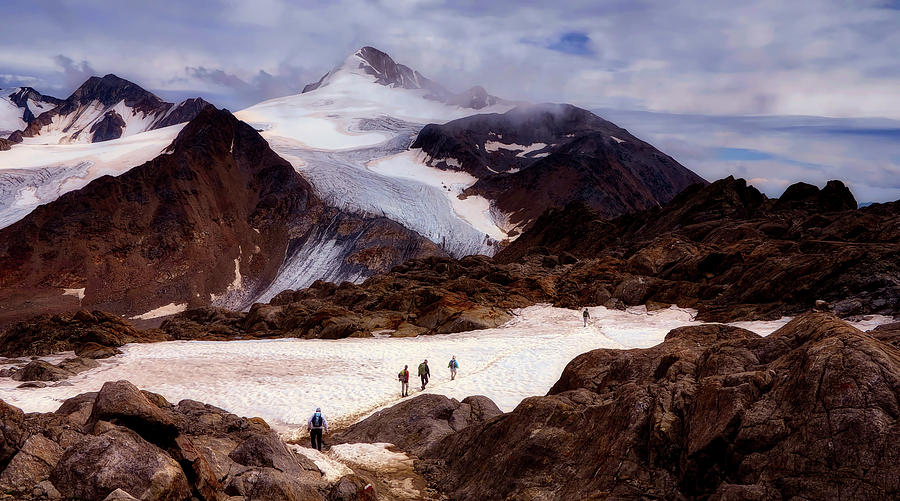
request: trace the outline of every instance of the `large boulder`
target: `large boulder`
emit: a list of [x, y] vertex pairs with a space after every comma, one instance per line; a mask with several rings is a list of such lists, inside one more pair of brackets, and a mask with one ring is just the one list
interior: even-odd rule
[[22, 448], [12, 459], [0, 476], [0, 491], [7, 493], [14, 493], [19, 494], [30, 493], [36, 485], [48, 478], [52, 470], [63, 455], [63, 450], [59, 445], [39, 434], [35, 434], [28, 438]]
[[232, 460], [239, 464], [246, 466], [265, 467], [274, 468], [282, 472], [298, 476], [306, 472], [314, 472], [318, 474], [319, 470], [313, 462], [305, 457], [297, 454], [290, 450], [287, 446], [273, 431], [269, 433], [253, 435], [235, 448], [229, 455]]
[[823, 313], [811, 313], [797, 318], [766, 338], [732, 327], [713, 325], [675, 329], [660, 346], [637, 350], [596, 350], [574, 358], [547, 396], [526, 398], [514, 411], [453, 433], [425, 451], [426, 462], [420, 467], [432, 483], [454, 499], [565, 499], [649, 497], [674, 499], [693, 498], [736, 499], [886, 499], [900, 496], [900, 450], [893, 446], [900, 438], [900, 350]]
[[373, 485], [355, 474], [342, 476], [331, 490], [328, 497], [328, 501], [375, 501], [378, 499]]
[[152, 443], [163, 445], [171, 442], [179, 432], [173, 417], [150, 401], [145, 394], [129, 382], [124, 381], [106, 382], [96, 396], [88, 423], [92, 425], [101, 421], [105, 421], [132, 429], [144, 438]]
[[40, 360], [33, 360], [20, 370], [13, 375], [13, 379], [21, 381], [60, 381], [68, 378], [75, 374], [75, 373], [66, 369], [58, 367], [48, 362]]
[[232, 496], [239, 496], [248, 501], [321, 501], [325, 499], [315, 487], [305, 484], [301, 479], [273, 468], [250, 469], [234, 476], [226, 488], [225, 493]]
[[482, 396], [468, 397], [461, 402], [441, 395], [433, 394], [424, 394], [379, 411], [365, 419], [332, 436], [332, 440], [336, 443], [376, 442], [390, 443], [409, 453], [420, 455], [441, 439], [474, 423], [484, 422], [502, 413], [489, 398]]
[[50, 479], [64, 497], [80, 499], [101, 501], [118, 488], [141, 500], [180, 501], [191, 497], [191, 488], [180, 465], [159, 448], [148, 442], [132, 431], [121, 427], [113, 427], [98, 435], [88, 435], [80, 442], [67, 449], [51, 473]]
[[28, 434], [25, 427], [25, 417], [23, 412], [19, 408], [12, 406], [0, 399], [0, 470], [2, 470], [18, 451], [22, 446], [27, 438]]

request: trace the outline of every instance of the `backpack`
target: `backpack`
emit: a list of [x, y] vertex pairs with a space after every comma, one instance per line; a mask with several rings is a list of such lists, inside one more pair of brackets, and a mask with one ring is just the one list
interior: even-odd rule
[[458, 362], [454, 359], [452, 359], [450, 363], [451, 367], [455, 369], [459, 367], [458, 364]]
[[317, 428], [322, 426], [323, 422], [323, 418], [321, 414], [317, 413], [313, 415], [312, 421], [312, 425]]
[[405, 369], [398, 374], [398, 380], [402, 382], [404, 382], [406, 381], [408, 372]]

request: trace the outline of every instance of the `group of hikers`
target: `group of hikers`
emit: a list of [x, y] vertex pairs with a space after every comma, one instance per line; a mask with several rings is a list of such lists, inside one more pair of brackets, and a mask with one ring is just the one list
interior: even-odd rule
[[[307, 422], [307, 430], [309, 431], [312, 448], [322, 451], [323, 443], [323, 434], [328, 432], [328, 423], [318, 406]], [[421, 379], [421, 389], [424, 390], [430, 378], [430, 369], [426, 358], [418, 367], [418, 374]], [[401, 383], [401, 396], [404, 397], [408, 396], [409, 379], [410, 375], [407, 364], [403, 370], [398, 374], [398, 378]], [[451, 380], [455, 380], [459, 366], [454, 354], [448, 364], [450, 371]]]
[[[322, 414], [321, 408], [316, 408], [315, 412], [309, 419], [307, 423], [307, 428], [310, 434], [311, 443], [313, 448], [321, 451], [323, 432], [327, 434], [328, 428], [327, 421]], [[425, 390], [431, 375], [427, 358], [419, 364], [417, 372], [421, 380], [421, 390]], [[405, 365], [398, 375], [398, 379], [401, 384], [401, 397], [408, 396], [410, 373], [408, 369], [408, 365]], [[448, 364], [451, 380], [455, 380], [459, 366], [454, 354]], [[582, 314], [584, 326], [586, 327], [590, 318], [590, 314], [587, 308], [584, 308]]]
[[[408, 365], [405, 365], [398, 375], [398, 379], [401, 384], [401, 397], [405, 397], [408, 396], [409, 383], [410, 373], [408, 369]], [[431, 375], [427, 359], [418, 365], [418, 374], [421, 380], [421, 390], [425, 390]], [[450, 369], [451, 380], [455, 380], [459, 366], [459, 365], [454, 354], [448, 364], [448, 368]]]

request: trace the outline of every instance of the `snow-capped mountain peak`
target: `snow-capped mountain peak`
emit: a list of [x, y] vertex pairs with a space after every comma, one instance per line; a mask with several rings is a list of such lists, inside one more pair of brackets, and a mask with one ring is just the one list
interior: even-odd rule
[[464, 108], [479, 109], [497, 104], [504, 104], [503, 100], [488, 94], [480, 85], [456, 95], [436, 82], [427, 78], [419, 72], [405, 65], [396, 62], [387, 53], [370, 46], [365, 46], [346, 58], [342, 64], [326, 74], [318, 81], [305, 86], [302, 93], [307, 93], [330, 85], [344, 77], [351, 75], [365, 78], [370, 81], [383, 86], [413, 90], [423, 90], [425, 98]]
[[15, 88], [0, 89], [0, 136], [6, 137], [9, 133], [24, 128], [42, 113], [55, 107], [63, 101], [54, 97], [42, 95], [31, 87], [13, 87]]
[[22, 141], [33, 144], [57, 144], [97, 142], [123, 137], [191, 120], [207, 103], [199, 98], [188, 100], [178, 104], [168, 103], [136, 84], [112, 74], [90, 77], [64, 101], [56, 100], [53, 106], [44, 107], [29, 120], [23, 119], [14, 130], [21, 131], [9, 137], [14, 142]]

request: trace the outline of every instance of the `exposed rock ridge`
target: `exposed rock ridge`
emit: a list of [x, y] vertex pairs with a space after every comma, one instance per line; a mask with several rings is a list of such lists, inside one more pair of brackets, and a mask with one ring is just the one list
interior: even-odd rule
[[425, 452], [428, 461], [420, 466], [433, 485], [454, 499], [585, 499], [616, 498], [791, 499], [797, 497], [823, 499], [856, 499], [893, 498], [900, 495], [900, 454], [894, 445], [900, 437], [900, 351], [824, 313], [800, 316], [765, 339], [742, 329], [715, 324], [672, 330], [662, 344], [645, 350], [594, 350], [572, 360], [547, 396], [527, 398], [512, 412], [451, 434]]

